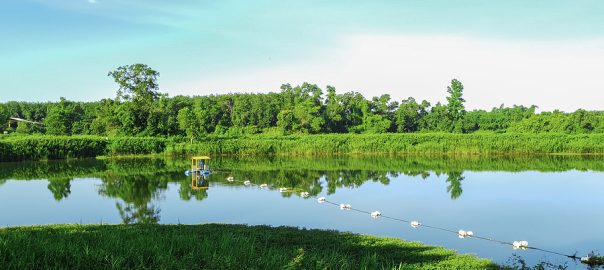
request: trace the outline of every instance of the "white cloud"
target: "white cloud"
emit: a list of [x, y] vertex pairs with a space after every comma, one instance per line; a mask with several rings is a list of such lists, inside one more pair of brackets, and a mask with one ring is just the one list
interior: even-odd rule
[[175, 94], [195, 94], [213, 92], [272, 90], [276, 91], [281, 83], [289, 82], [296, 84], [305, 81], [314, 82], [324, 86], [328, 84], [335, 86], [339, 91], [359, 91], [368, 97], [389, 92], [397, 101], [410, 96], [434, 102], [443, 101], [446, 95], [446, 87], [452, 78], [459, 78], [464, 84], [467, 107], [488, 109], [503, 104], [538, 105], [541, 110], [561, 109], [567, 111], [579, 108], [604, 110], [604, 82], [601, 78], [601, 73], [604, 68], [604, 40], [561, 42], [530, 42], [488, 41], [470, 38], [442, 37], [360, 35], [343, 39], [337, 47], [304, 62], [292, 61], [291, 65], [226, 74], [220, 77], [206, 78], [164, 84], [164, 89], [190, 89]]
[[93, 4], [97, 4], [98, 3], [97, 0], [86, 0], [89, 2], [87, 3]]

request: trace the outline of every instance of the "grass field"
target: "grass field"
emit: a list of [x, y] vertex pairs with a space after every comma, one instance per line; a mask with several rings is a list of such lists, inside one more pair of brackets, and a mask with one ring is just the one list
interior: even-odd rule
[[283, 227], [207, 224], [203, 225], [60, 225], [0, 228], [0, 265], [2, 269], [199, 269], [499, 269], [492, 262], [469, 255], [460, 255], [451, 250], [395, 239], [319, 230], [311, 230]]

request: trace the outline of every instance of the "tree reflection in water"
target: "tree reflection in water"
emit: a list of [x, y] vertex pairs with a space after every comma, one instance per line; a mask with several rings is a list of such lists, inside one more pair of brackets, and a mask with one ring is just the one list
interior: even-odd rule
[[149, 175], [131, 175], [129, 176], [123, 176], [111, 177], [103, 179], [98, 191], [102, 195], [108, 197], [121, 199], [125, 204], [116, 202], [116, 206], [124, 224], [141, 223], [147, 224], [159, 222], [160, 218], [159, 214], [161, 209], [153, 205], [153, 201], [159, 201], [162, 190], [167, 190], [168, 178]]
[[116, 206], [124, 224], [157, 224], [160, 220], [160, 215], [161, 210], [157, 207], [150, 203], [142, 205], [137, 205], [132, 203], [123, 205], [116, 201]]
[[49, 178], [48, 181], [48, 185], [47, 187], [49, 191], [53, 194], [53, 196], [56, 201], [60, 201], [63, 199], [67, 198], [71, 193], [71, 178], [67, 177], [68, 178]]
[[[392, 179], [402, 175], [412, 176], [416, 179], [427, 179], [431, 176], [446, 176], [447, 192], [451, 199], [458, 199], [463, 193], [462, 183], [464, 179], [463, 172], [467, 170], [480, 171], [520, 171], [527, 170], [550, 171], [583, 170], [604, 171], [604, 159], [588, 156], [567, 157], [563, 156], [475, 157], [460, 158], [446, 157], [420, 157], [416, 156], [388, 157], [305, 157], [283, 158], [278, 157], [266, 158], [259, 157], [249, 158], [217, 158], [212, 160], [212, 167], [224, 171], [211, 176], [208, 180], [215, 184], [224, 185], [243, 185], [239, 182], [229, 183], [224, 180], [230, 175], [239, 180], [249, 180], [256, 184], [266, 184], [276, 187], [285, 187], [308, 192], [313, 197], [325, 191], [329, 194], [334, 194], [339, 188], [357, 188], [369, 181], [388, 185]], [[101, 179], [98, 193], [102, 196], [118, 199], [116, 206], [125, 223], [151, 223], [160, 221], [158, 202], [170, 182], [179, 185], [179, 197], [183, 200], [203, 200], [209, 196], [209, 192], [205, 189], [192, 188], [191, 178], [183, 176], [183, 172], [188, 169], [190, 162], [184, 159], [136, 158], [135, 159], [79, 160], [9, 163], [0, 163], [0, 185], [9, 180], [49, 179], [47, 187], [57, 202], [66, 199], [71, 193], [71, 180], [75, 178], [90, 177]], [[298, 196], [300, 193], [283, 193], [282, 196]]]
[[464, 175], [463, 177], [463, 172], [448, 172], [447, 174], [447, 178], [446, 182], [448, 182], [447, 191], [450, 195], [451, 199], [455, 200], [456, 199], [460, 197], [463, 192], [461, 181], [465, 179]]

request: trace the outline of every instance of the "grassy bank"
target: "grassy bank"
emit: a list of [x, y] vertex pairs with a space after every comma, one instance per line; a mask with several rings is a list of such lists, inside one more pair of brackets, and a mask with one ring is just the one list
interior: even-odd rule
[[40, 135], [36, 136], [11, 136], [0, 138], [0, 161], [16, 161], [31, 160], [54, 159], [77, 158], [93, 157], [105, 155], [123, 155], [159, 153], [163, 152], [166, 144], [166, 140], [161, 138], [141, 137], [115, 137], [85, 136], [61, 136]]
[[190, 155], [201, 154], [247, 156], [285, 156], [320, 155], [324, 156], [361, 154], [366, 155], [477, 155], [578, 154], [604, 154], [604, 134], [579, 135], [559, 134], [496, 134], [492, 133], [476, 134], [425, 133], [404, 133], [400, 134], [333, 134], [319, 135], [273, 136], [260, 135], [235, 137], [210, 136], [201, 141], [190, 143], [177, 142], [173, 139], [146, 137], [113, 137], [83, 136], [16, 136], [0, 137], [0, 161], [11, 161], [76, 158], [102, 156], [163, 154], [170, 155]]
[[466, 255], [460, 255], [450, 250], [394, 239], [318, 230], [307, 230], [284, 227], [274, 228], [263, 226], [255, 226], [206, 224], [208, 225], [59, 225], [36, 227], [20, 227], [0, 229], [0, 264], [3, 269], [79, 268], [94, 269], [120, 268], [137, 269], [274, 269], [495, 269], [498, 267], [489, 261]]
[[324, 155], [347, 154], [388, 154], [392, 155], [405, 154], [446, 154], [461, 155], [484, 154], [494, 155], [503, 154], [604, 154], [604, 134], [582, 135], [556, 134], [496, 134], [492, 133], [482, 134], [421, 133], [403, 133], [401, 134], [339, 134], [271, 137], [257, 136], [238, 138], [210, 138], [194, 144], [183, 143], [171, 145], [167, 148], [167, 153], [178, 154], [185, 154], [206, 153], [224, 155]]

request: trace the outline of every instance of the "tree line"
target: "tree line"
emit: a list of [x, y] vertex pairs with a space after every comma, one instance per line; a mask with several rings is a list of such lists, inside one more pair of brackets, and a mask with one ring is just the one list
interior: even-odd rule
[[[338, 93], [332, 85], [322, 89], [315, 84], [306, 83], [296, 86], [284, 83], [277, 92], [263, 93], [239, 93], [216, 95], [170, 97], [159, 91], [158, 72], [143, 64], [121, 66], [108, 74], [118, 84], [117, 97], [93, 102], [76, 102], [62, 98], [57, 102], [44, 102], [40, 103], [12, 101], [0, 104], [0, 131], [13, 132], [25, 134], [38, 133], [56, 135], [148, 136], [181, 137], [193, 140], [213, 134], [232, 136], [263, 133], [276, 135], [334, 133], [400, 133], [433, 132], [471, 133], [480, 131], [497, 132], [541, 133], [547, 132], [579, 134], [588, 133], [604, 133], [604, 112], [580, 110], [570, 113], [558, 111], [536, 113], [536, 106], [497, 107], [490, 110], [466, 110], [462, 83], [454, 78], [447, 88], [446, 103], [432, 104], [425, 100], [420, 101], [410, 97], [399, 102], [394, 100], [387, 94], [369, 99], [357, 92]], [[39, 125], [24, 122], [8, 125], [10, 116], [43, 123]]]

